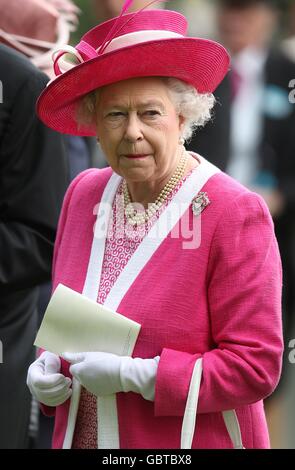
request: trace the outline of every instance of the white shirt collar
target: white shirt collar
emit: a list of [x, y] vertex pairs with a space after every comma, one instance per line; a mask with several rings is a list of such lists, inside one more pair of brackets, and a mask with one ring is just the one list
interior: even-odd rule
[[253, 78], [258, 76], [262, 74], [265, 64], [267, 57], [267, 50], [252, 47], [248, 47], [243, 50], [232, 58], [232, 65], [235, 70], [243, 77]]

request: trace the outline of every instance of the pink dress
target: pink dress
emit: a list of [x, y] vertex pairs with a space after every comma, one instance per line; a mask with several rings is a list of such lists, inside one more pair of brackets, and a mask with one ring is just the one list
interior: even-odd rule
[[[103, 263], [102, 272], [97, 302], [104, 305], [106, 298], [117, 278], [139, 245], [145, 235], [150, 229], [163, 210], [169, 203], [173, 197], [193, 170], [191, 170], [178, 184], [170, 194], [161, 208], [149, 220], [141, 229], [133, 228], [126, 220], [123, 204], [123, 186], [121, 181], [117, 193], [118, 199], [115, 198], [113, 204], [113, 216], [109, 227]], [[80, 400], [72, 448], [82, 448], [86, 449], [97, 447], [97, 401], [95, 396], [82, 387]], [[128, 229], [128, 235], [122, 237], [112, 236], [115, 232], [118, 220], [118, 210], [119, 212], [119, 217], [122, 217], [124, 221], [124, 227]]]

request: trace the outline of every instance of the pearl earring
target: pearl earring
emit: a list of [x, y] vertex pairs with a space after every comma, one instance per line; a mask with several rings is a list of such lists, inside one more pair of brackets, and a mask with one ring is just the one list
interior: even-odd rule
[[184, 138], [180, 137], [179, 138], [179, 143], [180, 145], [184, 145], [185, 141]]

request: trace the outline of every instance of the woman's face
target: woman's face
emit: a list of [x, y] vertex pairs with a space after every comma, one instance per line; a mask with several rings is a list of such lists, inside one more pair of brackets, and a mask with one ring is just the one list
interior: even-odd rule
[[112, 169], [128, 181], [138, 182], [151, 180], [152, 181], [160, 180], [168, 176], [173, 172], [179, 153], [179, 144], [180, 128], [183, 121], [182, 116], [178, 116], [169, 96], [168, 88], [163, 80], [157, 77], [146, 77], [126, 80], [103, 87], [100, 91], [97, 106], [97, 134], [102, 148]]

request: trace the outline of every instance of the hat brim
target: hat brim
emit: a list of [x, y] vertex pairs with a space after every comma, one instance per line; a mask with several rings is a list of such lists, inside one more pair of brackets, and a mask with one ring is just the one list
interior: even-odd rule
[[48, 126], [61, 133], [84, 136], [96, 136], [96, 129], [92, 127], [79, 127], [76, 120], [77, 106], [83, 96], [100, 87], [120, 81], [136, 77], [161, 76], [178, 78], [192, 85], [201, 93], [212, 93], [224, 78], [229, 69], [230, 58], [225, 48], [220, 44], [210, 40], [195, 38], [174, 38], [172, 39], [156, 40], [129, 46], [102, 55], [76, 66], [51, 82], [39, 97], [37, 104], [37, 113], [41, 120]]

